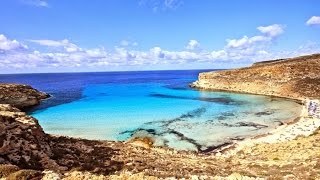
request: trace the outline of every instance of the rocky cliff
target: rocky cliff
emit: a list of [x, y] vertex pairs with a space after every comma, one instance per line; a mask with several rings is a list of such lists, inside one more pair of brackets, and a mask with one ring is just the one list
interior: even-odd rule
[[35, 89], [28, 85], [16, 84], [0, 84], [0, 104], [10, 104], [18, 108], [24, 108], [36, 105], [40, 103], [40, 100], [44, 99], [49, 97], [49, 95], [45, 93], [39, 91]]
[[22, 168], [27, 168], [38, 169], [52, 167], [55, 163], [49, 157], [53, 155], [48, 139], [49, 140], [48, 136], [46, 135], [36, 119], [15, 108], [10, 105], [6, 105], [0, 104], [0, 163], [3, 164], [14, 164], [18, 165]]
[[202, 73], [200, 73], [198, 81], [191, 84], [192, 87], [207, 90], [215, 90], [230, 91], [275, 96], [301, 100], [306, 97], [313, 98], [320, 98], [320, 54], [315, 54], [313, 55], [304, 56], [288, 59], [274, 60], [256, 63], [249, 67], [237, 69]]

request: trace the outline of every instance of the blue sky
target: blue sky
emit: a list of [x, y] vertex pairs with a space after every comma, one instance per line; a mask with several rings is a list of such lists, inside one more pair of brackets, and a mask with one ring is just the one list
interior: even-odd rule
[[316, 0], [206, 0], [199, 1], [191, 0], [84, 0], [80, 1], [70, 0], [66, 1], [50, 0], [1, 0], [0, 12], [0, 73], [100, 71], [137, 70], [218, 68], [229, 68], [245, 66], [257, 61], [301, 55], [320, 52], [320, 1]]

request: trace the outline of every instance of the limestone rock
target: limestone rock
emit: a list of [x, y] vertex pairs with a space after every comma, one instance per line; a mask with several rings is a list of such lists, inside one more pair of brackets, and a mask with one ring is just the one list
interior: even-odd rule
[[189, 86], [201, 89], [210, 90], [232, 91], [236, 92], [249, 93], [282, 97], [301, 100], [306, 97], [311, 98], [316, 98], [320, 97], [320, 54], [315, 54], [313, 55], [305, 56], [289, 59], [283, 59], [257, 63], [250, 67], [236, 69], [201, 73], [200, 72], [198, 80]]
[[[48, 138], [39, 124], [37, 120], [30, 116], [29, 116], [22, 112], [18, 112], [0, 111], [0, 164], [14, 164], [22, 168], [41, 169], [52, 166], [56, 163], [49, 158], [53, 155], [51, 149], [48, 142]], [[10, 106], [3, 106], [10, 110]]]
[[44, 99], [49, 97], [49, 95], [45, 93], [39, 91], [35, 89], [28, 85], [16, 84], [0, 84], [0, 104], [9, 104], [14, 106], [18, 108], [24, 108], [32, 106], [39, 104], [40, 100]]
[[0, 164], [0, 179], [3, 178], [7, 177], [8, 176], [13, 173], [14, 173], [20, 170], [21, 169], [17, 166], [9, 164]]

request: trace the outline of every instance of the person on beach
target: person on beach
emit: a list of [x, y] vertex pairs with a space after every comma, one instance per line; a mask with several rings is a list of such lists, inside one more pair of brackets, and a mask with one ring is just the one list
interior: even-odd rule
[[315, 103], [312, 101], [310, 101], [308, 107], [308, 114], [309, 116], [313, 116], [315, 114], [316, 108]]
[[315, 116], [316, 114], [317, 109], [318, 107], [318, 103], [314, 101], [310, 101], [309, 105], [308, 106], [308, 115], [311, 116]]

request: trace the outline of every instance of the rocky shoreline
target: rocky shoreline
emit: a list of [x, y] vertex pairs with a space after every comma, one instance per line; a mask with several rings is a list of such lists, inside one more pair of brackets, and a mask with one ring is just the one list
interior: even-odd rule
[[17, 108], [22, 109], [31, 107], [39, 104], [41, 100], [48, 98], [50, 95], [43, 92], [41, 92], [35, 89], [28, 85], [18, 84], [1, 84], [0, 82], [0, 104], [9, 104]]
[[307, 97], [311, 99], [316, 99], [320, 97], [320, 72], [320, 54], [313, 54], [315, 55], [304, 56], [293, 58], [261, 62], [254, 64], [250, 67], [213, 72], [200, 73], [198, 80], [189, 86], [203, 90], [226, 91], [255, 94], [280, 97], [291, 99], [300, 100], [300, 101]]
[[[311, 116], [306, 113], [309, 101], [305, 101], [306, 107], [299, 119], [292, 123], [286, 124], [262, 137], [252, 138], [242, 141], [236, 145], [229, 146], [219, 151], [201, 152], [177, 151], [173, 149], [153, 147], [150, 138], [139, 138], [133, 139], [128, 142], [97, 141], [50, 135], [45, 133], [36, 119], [28, 115], [20, 110], [37, 104], [49, 96], [26, 85], [10, 84], [0, 84], [0, 178], [14, 179], [154, 179], [175, 178], [198, 179], [311, 179], [320, 178], [320, 120], [317, 115]], [[301, 100], [307, 98], [314, 99], [319, 98], [317, 81], [320, 76], [315, 72], [320, 66], [320, 55], [314, 55], [301, 58], [311, 60], [307, 63], [298, 61], [301, 57], [293, 59], [260, 63], [248, 68], [200, 74], [199, 80], [192, 85], [198, 89], [237, 91], [251, 93], [277, 96]], [[304, 69], [306, 76], [300, 77], [301, 73], [296, 71]], [[310, 83], [302, 86], [293, 85], [298, 82]], [[258, 73], [265, 74], [265, 70], [269, 72], [268, 79]], [[254, 90], [254, 78], [256, 78], [258, 84]], [[284, 73], [284, 80], [280, 81], [280, 75]], [[242, 75], [244, 83], [240, 81]], [[305, 92], [305, 88], [312, 88]]]

